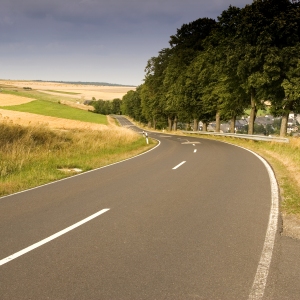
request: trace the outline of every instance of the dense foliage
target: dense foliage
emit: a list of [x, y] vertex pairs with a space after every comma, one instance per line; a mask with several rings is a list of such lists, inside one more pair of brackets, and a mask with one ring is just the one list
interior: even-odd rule
[[92, 101], [91, 104], [94, 108], [94, 112], [100, 114], [104, 115], [115, 114], [121, 114], [121, 100], [122, 99], [116, 98], [112, 100], [103, 100], [101, 99]]
[[181, 27], [176, 34], [171, 36], [169, 41], [170, 47], [159, 51], [158, 56], [150, 58], [145, 69], [145, 76], [144, 83], [138, 87], [136, 91], [130, 91], [122, 98], [122, 112], [139, 121], [147, 122], [150, 127], [168, 127], [176, 130], [178, 122], [189, 122], [194, 119], [194, 128], [197, 129], [199, 121], [203, 122], [204, 131], [209, 121], [216, 120], [216, 131], [220, 131], [220, 120], [231, 120], [231, 132], [234, 132], [234, 126], [236, 118], [244, 113], [245, 109], [250, 109], [250, 118], [247, 131], [251, 135], [254, 131], [254, 121], [258, 109], [265, 109], [266, 104], [270, 104], [271, 114], [282, 117], [280, 135], [286, 135], [288, 116], [291, 111], [295, 113], [300, 112], [300, 5], [299, 1], [280, 0], [257, 0], [243, 8], [231, 6], [220, 15], [217, 21], [206, 18], [201, 18]]

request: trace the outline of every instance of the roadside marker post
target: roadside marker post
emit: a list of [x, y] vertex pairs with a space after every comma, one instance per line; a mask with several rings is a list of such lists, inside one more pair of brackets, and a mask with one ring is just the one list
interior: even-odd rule
[[149, 145], [148, 136], [147, 132], [143, 131], [143, 136], [145, 137], [147, 145], [148, 143]]

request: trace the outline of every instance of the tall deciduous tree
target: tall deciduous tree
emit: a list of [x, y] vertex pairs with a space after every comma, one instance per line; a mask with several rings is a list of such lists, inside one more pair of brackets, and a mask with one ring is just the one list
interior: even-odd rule
[[276, 16], [271, 23], [272, 35], [270, 35], [270, 46], [263, 65], [263, 76], [265, 83], [262, 95], [265, 99], [271, 100], [271, 111], [274, 116], [282, 116], [280, 135], [282, 136], [286, 135], [287, 130], [288, 116], [291, 111], [299, 112], [299, 98], [297, 98], [297, 93], [299, 78], [300, 42], [300, 7], [299, 2], [291, 3], [288, 1], [279, 1], [277, 7], [271, 8], [276, 12]]
[[[194, 130], [198, 130], [199, 112], [199, 101], [195, 103], [195, 99], [191, 96], [193, 85], [187, 85], [185, 81], [187, 80], [186, 75], [188, 68], [199, 53], [204, 52], [204, 41], [215, 28], [216, 26], [216, 21], [208, 18], [202, 18], [187, 24], [183, 24], [181, 28], [177, 30], [176, 35], [172, 35], [169, 42], [171, 47], [171, 54], [168, 65], [165, 72], [164, 84], [166, 92], [166, 108], [170, 118], [175, 118], [176, 121], [178, 114], [187, 113], [194, 118]], [[170, 127], [172, 124], [170, 121]]]
[[[252, 134], [254, 129], [254, 122], [258, 108], [263, 106], [262, 97], [264, 94], [267, 82], [264, 72], [264, 66], [271, 47], [284, 47], [291, 40], [286, 34], [289, 26], [286, 26], [287, 18], [283, 17], [286, 12], [290, 11], [292, 4], [287, 0], [258, 0], [240, 10], [231, 6], [227, 11], [223, 12], [219, 20], [222, 26], [226, 29], [229, 34], [231, 39], [235, 39], [233, 44], [231, 50], [238, 59], [238, 63], [237, 74], [240, 78], [242, 82], [241, 86], [249, 96], [251, 109], [248, 134]], [[291, 36], [298, 36], [293, 34], [294, 30]]]
[[138, 121], [144, 121], [144, 118], [142, 114], [141, 102], [140, 93], [140, 87], [137, 87], [136, 91], [131, 90], [129, 91], [123, 96], [122, 101], [121, 107], [122, 113], [129, 116]]
[[290, 112], [299, 113], [300, 111], [300, 44], [298, 44], [294, 47], [288, 47], [281, 49], [276, 48], [271, 52], [265, 65], [265, 75], [268, 83], [265, 90], [266, 98], [271, 100], [271, 113], [275, 116], [281, 116], [282, 118], [280, 132], [280, 136], [285, 136], [287, 131], [288, 116]]
[[165, 75], [165, 69], [167, 68], [168, 62], [170, 55], [170, 49], [166, 48], [160, 51], [158, 57], [153, 57], [149, 59], [147, 65], [145, 69], [146, 74], [145, 77], [145, 81], [141, 91], [141, 98], [142, 112], [146, 117], [148, 121], [152, 123], [152, 126], [156, 127], [157, 120], [158, 122], [163, 123], [165, 122], [162, 120], [166, 118], [166, 113], [165, 109], [166, 103], [166, 95], [163, 84]]

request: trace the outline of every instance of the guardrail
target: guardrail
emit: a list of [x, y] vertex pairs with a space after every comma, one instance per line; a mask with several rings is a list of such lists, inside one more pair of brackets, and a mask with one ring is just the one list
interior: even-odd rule
[[262, 141], [273, 141], [278, 142], [289, 143], [289, 139], [288, 138], [274, 137], [269, 136], [253, 135], [244, 134], [226, 133], [212, 132], [194, 131], [182, 131], [183, 133], [188, 134], [195, 134], [210, 135], [223, 136], [227, 136], [237, 138], [249, 139], [253, 140]]

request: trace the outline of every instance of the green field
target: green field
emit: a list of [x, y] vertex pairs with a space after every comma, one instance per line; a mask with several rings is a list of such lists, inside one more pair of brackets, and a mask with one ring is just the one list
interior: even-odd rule
[[74, 102], [78, 101], [78, 99], [70, 97], [66, 97], [62, 95], [52, 95], [41, 92], [34, 90], [24, 90], [20, 88], [8, 88], [2, 85], [2, 89], [1, 93], [30, 98], [37, 100], [43, 100], [53, 102], [66, 101], [70, 101]]
[[47, 101], [43, 100], [36, 100], [25, 104], [10, 106], [0, 107], [3, 109], [15, 111], [32, 113], [42, 115], [61, 118], [86, 122], [101, 124], [108, 125], [106, 116], [79, 109], [71, 107], [61, 104]]

